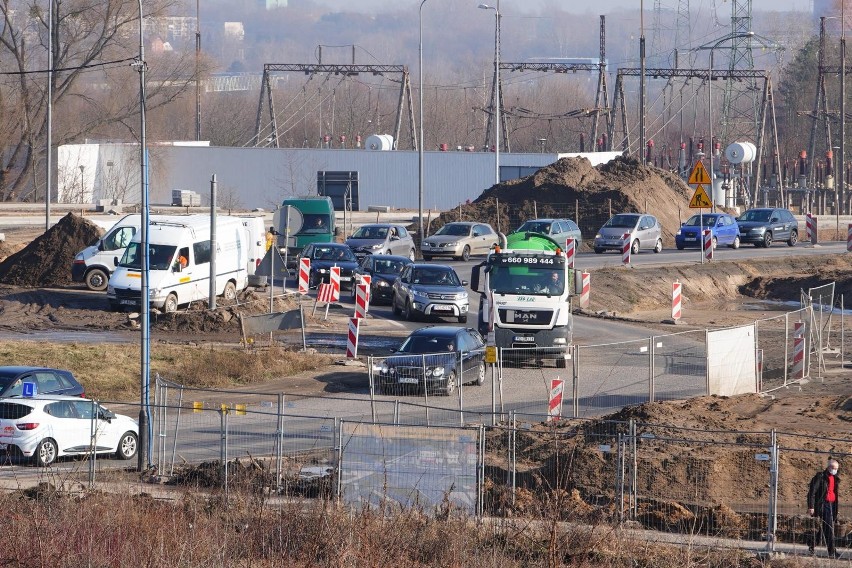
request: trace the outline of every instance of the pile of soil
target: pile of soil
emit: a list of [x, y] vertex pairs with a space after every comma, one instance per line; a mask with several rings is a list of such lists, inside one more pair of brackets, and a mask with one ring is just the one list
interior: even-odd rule
[[[572, 157], [563, 158], [527, 177], [498, 184], [486, 190], [471, 204], [464, 207], [465, 218], [489, 223], [497, 228], [498, 213], [497, 204], [499, 199], [499, 214], [501, 218], [534, 218], [534, 205], [538, 217], [560, 216], [550, 204], [577, 203], [583, 214], [578, 222], [583, 234], [594, 234], [600, 226], [600, 219], [608, 218], [611, 203], [611, 212], [648, 212], [656, 216], [663, 228], [664, 238], [671, 241], [681, 221], [677, 211], [687, 211], [693, 191], [681, 178], [665, 170], [642, 164], [634, 158], [620, 156], [605, 164], [593, 167], [588, 159]], [[448, 211], [435, 220], [431, 228], [433, 231], [458, 218], [456, 211]]]
[[73, 213], [69, 213], [55, 225], [24, 248], [10, 255], [0, 263], [0, 283], [28, 287], [54, 287], [72, 284], [71, 265], [76, 254], [97, 240], [102, 234], [102, 229]]

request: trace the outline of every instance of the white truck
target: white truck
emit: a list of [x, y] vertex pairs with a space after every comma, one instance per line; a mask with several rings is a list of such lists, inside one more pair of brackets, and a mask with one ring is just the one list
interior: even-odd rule
[[[174, 312], [181, 305], [195, 301], [208, 299], [211, 275], [211, 256], [212, 246], [209, 215], [191, 215], [150, 221], [148, 234], [149, 282], [150, 306], [166, 312]], [[256, 247], [242, 217], [218, 216], [216, 228], [216, 257], [215, 292], [227, 300], [234, 300], [239, 292], [247, 287], [248, 265], [253, 263], [251, 256]], [[109, 280], [107, 295], [112, 310], [139, 309], [141, 305], [141, 262], [142, 256], [141, 233], [137, 231], [121, 259], [114, 259], [116, 268]]]
[[572, 341], [573, 321], [570, 300], [572, 294], [573, 272], [568, 266], [561, 246], [549, 237], [535, 233], [515, 233], [501, 238], [501, 245], [491, 251], [484, 262], [472, 268], [471, 289], [481, 295], [478, 317], [479, 331], [499, 348], [519, 349], [514, 359], [553, 359], [557, 367], [566, 368]]

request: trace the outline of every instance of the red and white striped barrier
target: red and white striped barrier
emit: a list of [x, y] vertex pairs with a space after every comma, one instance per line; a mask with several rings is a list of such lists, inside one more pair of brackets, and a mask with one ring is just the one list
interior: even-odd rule
[[347, 358], [357, 358], [358, 339], [360, 318], [354, 317], [349, 319], [347, 344], [346, 353]]
[[847, 237], [847, 252], [852, 252], [852, 224], [848, 224]]
[[299, 263], [298, 286], [298, 292], [302, 294], [307, 294], [309, 290], [309, 278], [311, 262], [311, 258], [301, 258]]
[[330, 283], [332, 287], [332, 293], [333, 295], [332, 302], [338, 302], [340, 299], [340, 267], [335, 266], [330, 268]]
[[793, 342], [793, 362], [791, 379], [796, 380], [805, 378], [805, 348], [804, 325], [803, 321], [794, 323]]
[[622, 261], [624, 265], [629, 265], [630, 261], [632, 243], [630, 233], [624, 233], [622, 237]]
[[676, 323], [682, 316], [682, 285], [679, 281], [675, 281], [672, 286], [672, 318]]
[[817, 244], [818, 240], [818, 235], [817, 231], [818, 225], [816, 216], [809, 213], [806, 216], [806, 237], [808, 241], [812, 244]]
[[575, 265], [576, 247], [576, 243], [575, 239], [570, 237], [566, 239], [565, 248], [565, 256], [566, 264], [569, 269], [574, 269]]
[[590, 305], [590, 273], [586, 272], [583, 272], [578, 274], [580, 282], [579, 291], [579, 307], [582, 309], [588, 309]]
[[317, 302], [331, 303], [334, 301], [333, 296], [333, 286], [329, 283], [320, 283], [318, 290], [317, 297]]
[[363, 283], [356, 284], [355, 307], [355, 312], [354, 317], [358, 319], [366, 317], [369, 298], [369, 286]]
[[551, 380], [548, 414], [548, 421], [559, 420], [561, 416], [564, 388], [564, 380], [556, 378]]
[[713, 261], [713, 254], [712, 231], [709, 229], [705, 229], [703, 232], [703, 244], [704, 258], [709, 261]]
[[370, 311], [369, 310], [371, 299], [371, 275], [367, 274], [359, 275], [360, 283], [366, 284], [366, 304], [365, 313]]

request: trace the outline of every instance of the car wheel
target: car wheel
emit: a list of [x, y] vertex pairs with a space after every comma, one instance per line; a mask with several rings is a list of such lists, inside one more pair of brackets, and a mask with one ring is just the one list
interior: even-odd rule
[[684, 250], [684, 245], [677, 244], [676, 246], [677, 250]]
[[635, 239], [632, 243], [630, 253], [633, 255], [638, 254], [640, 249], [640, 243], [638, 239]]
[[467, 262], [470, 258], [470, 247], [466, 245], [465, 246], [460, 257], [460, 260]]
[[415, 249], [411, 248], [408, 257], [412, 262], [416, 260], [416, 253]]
[[163, 308], [166, 313], [173, 313], [177, 311], [178, 307], [178, 300], [176, 295], [173, 293], [168, 295], [164, 304]]
[[713, 250], [716, 250], [718, 244], [717, 239], [718, 238], [714, 236], [712, 239], [711, 245]]
[[458, 316], [458, 323], [467, 323], [468, 321], [468, 316], [467, 314], [463, 314], [465, 315]]
[[430, 255], [423, 254], [423, 260], [426, 261], [431, 261], [433, 257]]
[[36, 465], [43, 467], [51, 464], [56, 460], [58, 453], [58, 447], [55, 441], [49, 438], [41, 441], [38, 445], [33, 455]]
[[401, 315], [401, 311], [397, 304], [396, 297], [396, 295], [394, 295], [391, 301], [393, 314], [398, 317]]
[[735, 236], [734, 240], [730, 246], [734, 249], [738, 249], [740, 246], [740, 240], [739, 236]]
[[657, 241], [653, 250], [654, 253], [658, 253], [662, 251], [663, 249], [663, 245], [662, 240], [660, 237]]
[[446, 377], [443, 391], [445, 395], [449, 396], [453, 394], [457, 388], [457, 384], [455, 371], [451, 371]]
[[232, 282], [228, 282], [225, 286], [223, 293], [223, 299], [230, 301], [235, 301], [237, 297], [236, 285]]
[[115, 456], [120, 460], [129, 460], [136, 456], [138, 445], [138, 437], [134, 432], [128, 431], [122, 435], [119, 441]]
[[410, 300], [406, 299], [406, 301], [404, 305], [402, 314], [403, 318], [407, 321], [414, 321], [414, 315], [413, 310], [410, 303]]
[[595, 247], [594, 250], [595, 253], [597, 254], [601, 254], [605, 251], [604, 250], [603, 248]]
[[793, 230], [791, 233], [787, 243], [789, 247], [795, 246], [798, 241], [798, 235], [797, 231]]
[[476, 379], [474, 384], [477, 386], [481, 386], [485, 383], [486, 373], [486, 368], [484, 362], [480, 362], [480, 363], [477, 369], [477, 374]]
[[97, 291], [104, 291], [107, 287], [109, 278], [105, 271], [96, 267], [88, 272], [85, 277], [85, 284], [90, 290]]
[[773, 239], [772, 233], [768, 231], [764, 234], [762, 245], [764, 248], [768, 248], [772, 245]]

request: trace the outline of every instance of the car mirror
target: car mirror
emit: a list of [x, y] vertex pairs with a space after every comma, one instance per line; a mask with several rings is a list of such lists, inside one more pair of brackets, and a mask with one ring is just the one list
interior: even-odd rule
[[118, 267], [119, 261], [118, 257], [114, 257], [113, 260], [114, 266]]
[[779, 222], [779, 218], [775, 217], [773, 217], [770, 219], [770, 223], [775, 223]]
[[462, 280], [462, 286], [468, 286], [469, 282], [466, 280]]

